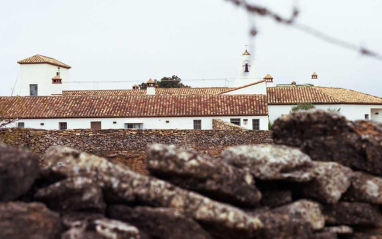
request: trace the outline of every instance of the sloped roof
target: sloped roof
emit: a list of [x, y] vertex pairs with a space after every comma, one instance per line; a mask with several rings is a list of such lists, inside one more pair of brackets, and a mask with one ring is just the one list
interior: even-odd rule
[[246, 49], [245, 52], [241, 55], [250, 55], [250, 54]]
[[245, 88], [250, 86], [257, 85], [257, 84], [265, 82], [265, 80], [262, 80], [252, 83], [242, 86], [230, 89], [224, 92], [223, 92], [219, 94], [223, 94], [234, 91]]
[[[234, 88], [222, 87], [210, 87], [208, 88], [156, 88], [156, 95], [215, 95], [224, 92]], [[94, 95], [145, 95], [147, 90], [138, 89], [140, 90], [134, 90], [128, 89], [126, 90], [76, 90], [64, 91], [62, 92], [63, 96], [67, 96]]]
[[342, 88], [322, 87], [307, 86], [305, 87], [296, 87], [291, 86], [287, 87], [268, 87], [267, 89], [268, 105], [285, 105], [302, 103], [325, 104], [382, 104], [382, 98], [355, 91]]
[[33, 56], [19, 61], [16, 63], [23, 64], [49, 64], [65, 68], [69, 69], [72, 68], [68, 65], [64, 63], [53, 58], [41, 55], [35, 55]]
[[58, 96], [22, 97], [0, 97], [0, 109], [5, 109], [5, 116], [22, 119], [63, 118], [112, 118], [121, 117], [125, 118], [138, 117], [176, 117], [199, 116], [253, 116], [268, 115], [268, 109], [265, 95], [161, 95], [143, 96], [70, 96], [66, 97]]

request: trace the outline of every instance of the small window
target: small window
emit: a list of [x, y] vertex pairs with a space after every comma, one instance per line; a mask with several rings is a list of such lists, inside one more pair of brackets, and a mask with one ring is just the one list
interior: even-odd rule
[[259, 130], [260, 128], [260, 120], [258, 119], [254, 119], [252, 120], [253, 126], [253, 130]]
[[243, 72], [249, 72], [249, 67], [248, 63], [246, 64], [245, 65], [245, 71]]
[[241, 125], [240, 120], [240, 118], [231, 118], [230, 121], [230, 123], [240, 126]]
[[125, 123], [125, 128], [128, 129], [142, 129], [142, 124], [140, 123]]
[[94, 130], [101, 130], [102, 129], [102, 125], [101, 122], [91, 122], [91, 129]]
[[25, 127], [25, 123], [23, 122], [18, 122], [17, 125], [18, 128], [24, 128]]
[[195, 120], [193, 121], [194, 123], [194, 129], [201, 129], [201, 120]]
[[171, 122], [167, 120], [166, 123], [167, 123]]
[[369, 114], [365, 114], [365, 120], [369, 120]]
[[44, 126], [44, 123], [40, 123], [41, 126]]
[[62, 130], [66, 130], [67, 128], [67, 122], [59, 122], [59, 129]]
[[37, 96], [38, 94], [38, 85], [36, 84], [30, 84], [30, 96]]

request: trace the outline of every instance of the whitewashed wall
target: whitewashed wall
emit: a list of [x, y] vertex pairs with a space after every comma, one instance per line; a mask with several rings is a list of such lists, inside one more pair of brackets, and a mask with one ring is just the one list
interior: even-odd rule
[[[20, 64], [20, 75], [17, 81], [15, 89], [13, 95], [26, 96], [30, 96], [29, 85], [32, 84], [38, 84], [38, 96], [48, 96], [54, 94], [62, 94], [62, 90], [66, 90], [62, 87], [66, 84], [52, 84], [52, 79], [56, 74], [58, 67], [53, 65], [45, 64]], [[60, 75], [62, 79], [62, 83], [69, 80], [69, 70], [60, 66]]]
[[[86, 118], [78, 119], [74, 118], [68, 119], [21, 119], [17, 122], [24, 122], [26, 128], [46, 129], [48, 130], [55, 129], [59, 129], [59, 122], [67, 122], [67, 129], [86, 129], [90, 128], [91, 122], [101, 122], [102, 129], [119, 129], [124, 128], [124, 123], [143, 123], [143, 129], [193, 129], [193, 120], [202, 120], [202, 129], [207, 130], [212, 128], [212, 119], [219, 119], [229, 122], [231, 118], [241, 118], [241, 126], [252, 130], [252, 119], [260, 119], [260, 130], [268, 130], [268, 116], [250, 116], [252, 117], [235, 116], [230, 117], [172, 117], [150, 118]], [[244, 119], [248, 119], [247, 124], [244, 124]], [[17, 123], [9, 126], [10, 127], [15, 127]], [[165, 122], [169, 120], [169, 124]], [[44, 122], [44, 125], [39, 125]], [[116, 124], [113, 123], [115, 120]]]
[[[331, 104], [333, 105], [327, 104], [329, 105], [315, 105], [316, 109], [328, 110], [329, 108], [334, 109], [342, 108], [339, 113], [344, 116], [349, 120], [361, 120], [365, 119], [365, 114], [369, 114], [370, 119], [380, 122], [382, 122], [382, 116], [381, 118], [382, 112], [382, 105], [378, 106], [379, 105], [355, 105]], [[273, 122], [282, 115], [290, 113], [291, 109], [294, 105], [268, 105], [269, 113], [269, 121]], [[379, 115], [374, 115], [377, 111], [381, 112]], [[373, 108], [373, 113], [372, 111]]]

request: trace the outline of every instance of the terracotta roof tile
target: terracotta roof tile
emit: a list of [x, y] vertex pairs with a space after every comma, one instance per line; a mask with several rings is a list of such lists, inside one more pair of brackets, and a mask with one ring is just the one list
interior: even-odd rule
[[14, 118], [87, 118], [111, 118], [120, 117], [124, 118], [141, 117], [176, 117], [199, 116], [245, 116], [268, 115], [268, 109], [265, 95], [178, 95], [174, 96], [168, 95], [141, 96], [137, 95], [135, 96], [67, 96], [69, 97], [55, 96], [25, 97], [0, 97], [0, 109], [5, 109], [5, 115]]
[[[234, 88], [222, 87], [212, 87], [208, 88], [156, 88], [156, 95], [206, 95], [215, 95], [224, 92]], [[138, 89], [140, 90], [133, 90], [129, 89], [127, 90], [81, 90], [63, 91], [63, 96], [88, 95], [142, 95], [146, 95], [146, 90]]]
[[53, 65], [69, 69], [71, 68], [70, 66], [53, 58], [41, 55], [35, 55], [33, 56], [19, 61], [16, 63], [23, 64], [44, 64], [44, 63]]

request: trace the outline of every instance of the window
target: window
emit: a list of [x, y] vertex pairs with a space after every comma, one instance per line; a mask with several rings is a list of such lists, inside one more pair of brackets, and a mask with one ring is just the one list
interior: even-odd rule
[[91, 122], [91, 129], [94, 130], [101, 130], [102, 129], [101, 124], [101, 122]]
[[52, 84], [62, 84], [62, 79], [52, 79]]
[[230, 123], [240, 126], [241, 125], [240, 122], [240, 118], [231, 118], [230, 121]]
[[23, 122], [18, 122], [17, 125], [18, 128], [24, 128], [25, 127], [25, 123]]
[[38, 94], [38, 85], [36, 84], [30, 84], [30, 96], [37, 96]]
[[201, 129], [201, 120], [195, 120], [193, 121], [194, 123], [194, 129]]
[[243, 72], [249, 72], [248, 65], [249, 64], [245, 64], [245, 71]]
[[259, 130], [260, 128], [260, 120], [258, 119], [254, 119], [252, 120], [253, 126], [253, 130]]
[[369, 120], [369, 114], [365, 114], [365, 120]]
[[142, 129], [142, 124], [140, 123], [125, 123], [125, 129]]
[[63, 130], [68, 128], [68, 123], [64, 122], [59, 122], [58, 125], [60, 130]]

